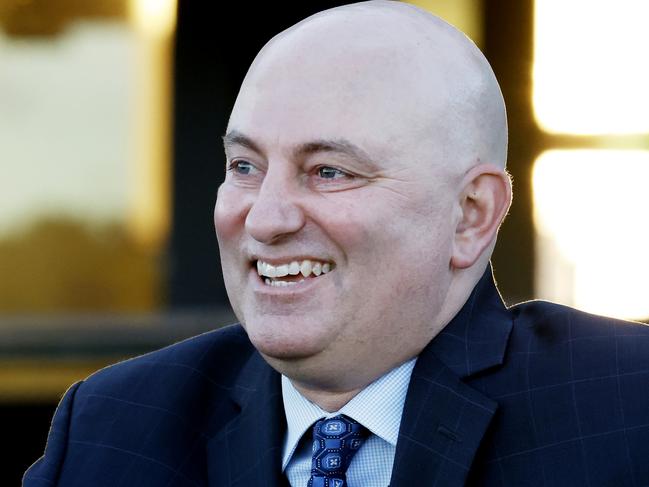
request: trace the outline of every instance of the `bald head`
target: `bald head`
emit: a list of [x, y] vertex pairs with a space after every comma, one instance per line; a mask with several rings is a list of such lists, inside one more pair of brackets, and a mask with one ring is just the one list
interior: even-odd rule
[[[340, 117], [361, 125], [383, 119], [384, 150], [388, 158], [391, 145], [397, 151], [404, 144], [417, 144], [427, 155], [426, 160], [459, 176], [476, 164], [487, 162], [505, 168], [507, 147], [507, 126], [504, 102], [496, 79], [487, 61], [472, 41], [451, 25], [423, 10], [405, 3], [388, 1], [372, 1], [343, 6], [317, 13], [279, 34], [262, 49], [253, 63], [241, 88], [242, 95], [255, 94], [269, 87], [285, 94], [293, 103], [286, 108], [308, 107], [315, 116], [322, 106], [340, 106]], [[240, 95], [232, 119], [242, 112], [252, 113], [245, 97]], [[320, 94], [319, 104], [303, 102], [314, 93]]]
[[[369, 2], [332, 9], [312, 16], [273, 38], [257, 56], [242, 85], [224, 138], [228, 170], [214, 209], [225, 283], [233, 307], [253, 343], [273, 367], [303, 386], [302, 391], [355, 391], [414, 355], [458, 312], [487, 265], [499, 225], [509, 206], [511, 191], [504, 169], [506, 149], [506, 123], [503, 99], [489, 65], [474, 44], [452, 26], [414, 7], [397, 2]], [[297, 269], [298, 262], [307, 262], [307, 276], [314, 260], [327, 275], [301, 281], [298, 275], [276, 274], [275, 269]], [[257, 272], [251, 269], [250, 261], [257, 261]], [[262, 282], [257, 274], [271, 274]]]

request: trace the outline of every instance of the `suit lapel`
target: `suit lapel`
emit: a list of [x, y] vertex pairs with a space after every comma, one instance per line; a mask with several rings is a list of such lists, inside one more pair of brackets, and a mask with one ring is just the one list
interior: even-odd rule
[[391, 483], [391, 487], [406, 487], [414, 485], [436, 485], [454, 487], [463, 485], [479, 445], [497, 407], [496, 403], [460, 381], [457, 375], [432, 356], [427, 361], [426, 367], [419, 367], [413, 373], [405, 406], [397, 446]]
[[413, 485], [442, 485], [446, 487], [458, 487], [464, 484], [476, 453], [498, 405], [462, 380], [502, 364], [513, 320], [502, 302], [494, 283], [490, 266], [484, 275], [459, 313], [421, 353], [413, 372], [404, 408], [390, 487], [405, 487]]
[[280, 375], [268, 366], [258, 353], [254, 353], [244, 368], [231, 395], [234, 406], [241, 411], [208, 442], [207, 453], [209, 485], [215, 487], [282, 487], [286, 482], [281, 470], [281, 459], [282, 443], [286, 427], [281, 392]]

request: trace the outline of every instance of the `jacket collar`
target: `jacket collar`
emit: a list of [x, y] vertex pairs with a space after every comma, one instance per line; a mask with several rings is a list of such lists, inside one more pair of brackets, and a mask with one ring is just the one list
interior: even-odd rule
[[464, 484], [477, 450], [497, 408], [497, 404], [461, 380], [503, 363], [507, 343], [513, 322], [496, 288], [490, 265], [461, 310], [422, 352], [413, 371], [402, 418], [391, 482], [391, 487], [401, 487], [435, 483], [449, 487], [458, 487]]
[[448, 368], [462, 379], [492, 367], [503, 363], [507, 343], [513, 322], [511, 314], [505, 306], [494, 281], [491, 265], [489, 265], [464, 305], [456, 315], [430, 343], [421, 355], [433, 354]]

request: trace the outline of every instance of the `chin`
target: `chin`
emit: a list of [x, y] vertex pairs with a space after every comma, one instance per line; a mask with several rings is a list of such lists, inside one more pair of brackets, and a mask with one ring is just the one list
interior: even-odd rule
[[267, 322], [261, 329], [254, 326], [254, 324], [249, 324], [245, 326], [249, 339], [257, 350], [266, 358], [271, 359], [287, 361], [305, 359], [317, 355], [326, 348], [326, 340], [321, 336], [316, 337], [310, 336], [306, 336], [302, 333], [297, 333], [293, 330], [282, 330], [281, 327], [269, 327]]

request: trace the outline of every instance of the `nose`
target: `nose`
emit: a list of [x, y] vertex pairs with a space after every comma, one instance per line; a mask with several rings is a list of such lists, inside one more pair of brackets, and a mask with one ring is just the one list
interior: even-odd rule
[[256, 240], [262, 243], [271, 244], [298, 232], [305, 225], [305, 215], [299, 203], [298, 189], [293, 187], [283, 174], [273, 174], [269, 172], [266, 176], [246, 217], [245, 222], [246, 231]]

